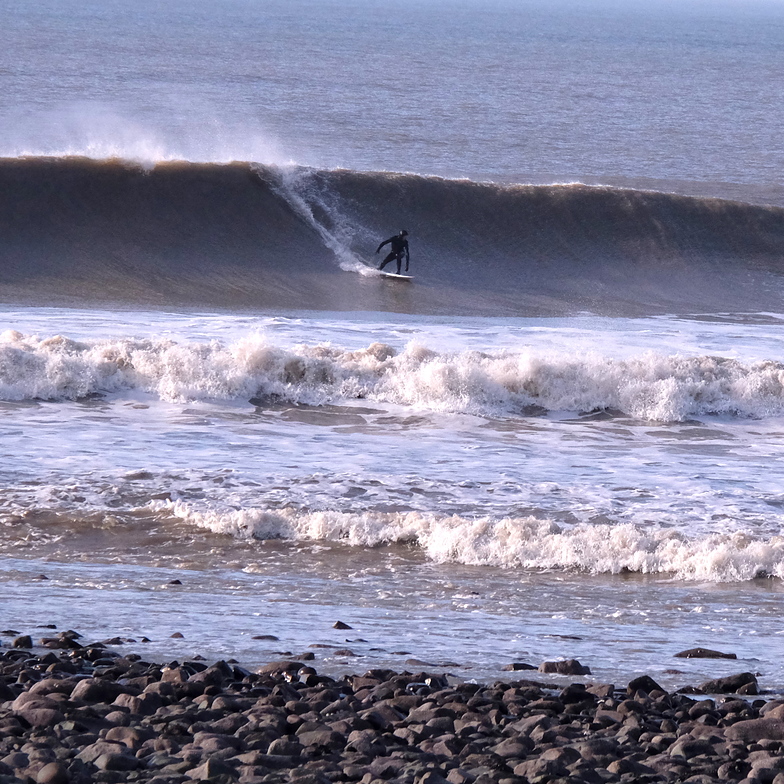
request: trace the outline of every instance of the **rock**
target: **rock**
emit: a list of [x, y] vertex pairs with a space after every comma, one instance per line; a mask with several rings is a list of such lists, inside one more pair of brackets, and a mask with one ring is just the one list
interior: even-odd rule
[[349, 625], [341, 621], [336, 621], [333, 625], [332, 629], [333, 628], [343, 630], [349, 630], [353, 628]]
[[180, 632], [176, 632], [170, 635], [170, 639], [184, 639], [184, 635]]
[[415, 784], [450, 784], [442, 774], [436, 771], [428, 771], [415, 778]]
[[12, 648], [18, 648], [29, 649], [33, 647], [32, 639], [30, 635], [23, 635], [15, 638], [12, 642]]
[[688, 760], [695, 756], [704, 755], [711, 756], [715, 754], [714, 744], [705, 739], [699, 738], [694, 738], [687, 736], [683, 736], [670, 748], [668, 753], [672, 757], [682, 757]]
[[122, 686], [113, 681], [96, 678], [86, 678], [78, 682], [71, 693], [71, 700], [81, 700], [88, 703], [97, 703], [102, 702], [111, 703], [125, 690]]
[[298, 735], [298, 739], [301, 744], [306, 747], [315, 747], [332, 751], [343, 749], [346, 744], [346, 738], [339, 733], [329, 730], [314, 730], [316, 731], [304, 732]]
[[187, 771], [188, 777], [193, 780], [198, 781], [218, 779], [220, 777], [227, 777], [231, 779], [239, 778], [236, 770], [227, 764], [217, 760], [208, 759], [201, 765]]
[[638, 692], [636, 691], [643, 691], [650, 694], [653, 691], [664, 691], [658, 683], [649, 676], [643, 675], [630, 681], [627, 686], [627, 694], [632, 696]]
[[29, 764], [29, 759], [28, 755], [22, 752], [15, 752], [10, 754], [9, 754], [0, 761], [12, 769], [25, 769]]
[[257, 635], [250, 638], [254, 640], [265, 641], [279, 641], [278, 637], [274, 635]]
[[28, 694], [45, 695], [55, 693], [67, 695], [71, 695], [78, 682], [74, 679], [68, 678], [46, 678], [33, 685], [29, 690]]
[[521, 776], [527, 779], [530, 784], [536, 784], [549, 781], [555, 778], [564, 778], [568, 776], [568, 770], [562, 763], [557, 760], [544, 760], [540, 758], [534, 758], [534, 759], [522, 762], [515, 766], [513, 771], [516, 776]]
[[108, 752], [103, 754], [94, 761], [95, 766], [101, 770], [112, 771], [128, 771], [135, 770], [143, 764], [139, 759], [126, 753], [119, 752]]
[[280, 674], [297, 672], [304, 667], [304, 662], [288, 660], [273, 662], [259, 667], [256, 671], [257, 674], [279, 675]]
[[621, 776], [630, 774], [634, 776], [635, 780], [642, 776], [654, 775], [655, 771], [651, 768], [640, 763], [626, 758], [622, 758], [611, 763], [607, 767], [607, 771], [618, 776]]
[[491, 747], [492, 752], [500, 757], [505, 758], [521, 759], [525, 758], [534, 747], [534, 743], [529, 738], [522, 736], [507, 739]]
[[740, 721], [725, 729], [725, 735], [728, 740], [736, 740], [745, 743], [755, 743], [761, 740], [771, 740], [784, 741], [784, 719], [762, 718]]
[[577, 659], [569, 659], [561, 661], [545, 661], [538, 667], [538, 671], [542, 673], [554, 673], [564, 675], [591, 675], [590, 668], [581, 664]]
[[65, 720], [64, 714], [57, 709], [47, 708], [23, 708], [18, 714], [33, 727], [40, 728], [53, 726]]
[[119, 743], [134, 751], [138, 749], [142, 744], [146, 740], [151, 736], [150, 733], [134, 727], [113, 727], [106, 732], [105, 741]]
[[735, 653], [724, 653], [717, 651], [700, 647], [697, 647], [680, 652], [675, 654], [674, 657], [679, 658], [688, 658], [686, 659], [697, 658], [724, 659], [738, 659]]
[[755, 690], [742, 692], [748, 694], [758, 694], [756, 677], [753, 673], [745, 672], [734, 675], [707, 681], [699, 687], [702, 692], [707, 694], [730, 693], [741, 693], [740, 689], [752, 687]]
[[267, 751], [268, 754], [273, 755], [297, 756], [302, 753], [303, 747], [299, 742], [292, 741], [285, 738], [278, 738], [271, 743]]
[[120, 744], [101, 741], [97, 741], [86, 746], [76, 755], [76, 759], [86, 763], [93, 763], [100, 757], [105, 754], [121, 754], [125, 751], [125, 747]]
[[50, 762], [42, 767], [38, 772], [36, 778], [37, 784], [68, 784], [69, 778], [67, 768], [62, 764], [58, 762]]
[[521, 662], [514, 662], [501, 667], [502, 671], [515, 671], [534, 670], [538, 669], [533, 665]]
[[203, 731], [193, 735], [193, 745], [199, 747], [205, 752], [210, 754], [227, 749], [238, 750], [242, 743], [241, 740], [231, 735], [227, 735]]

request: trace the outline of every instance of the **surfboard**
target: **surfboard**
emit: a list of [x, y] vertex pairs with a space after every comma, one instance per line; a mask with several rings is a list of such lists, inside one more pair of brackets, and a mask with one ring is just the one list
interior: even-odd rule
[[381, 271], [380, 274], [384, 277], [404, 281], [413, 281], [413, 276], [401, 274], [391, 273]]

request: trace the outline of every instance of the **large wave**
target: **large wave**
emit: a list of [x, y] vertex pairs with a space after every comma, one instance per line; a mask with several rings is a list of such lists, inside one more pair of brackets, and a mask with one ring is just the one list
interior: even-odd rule
[[443, 353], [413, 342], [400, 352], [380, 342], [355, 351], [328, 344], [279, 347], [257, 334], [232, 342], [189, 343], [163, 339], [118, 339], [75, 341], [60, 335], [41, 339], [10, 330], [0, 334], [0, 400], [74, 400], [92, 395], [137, 390], [167, 401], [248, 399], [263, 407], [278, 404], [340, 404], [360, 399], [430, 411], [495, 416], [520, 416], [538, 412], [611, 410], [644, 420], [675, 421], [709, 413], [759, 417], [784, 414], [784, 364], [774, 361], [745, 362], [724, 357], [672, 355], [650, 352], [626, 358], [534, 350]]
[[[401, 311], [405, 312], [542, 315], [583, 311], [625, 314], [683, 311], [776, 310], [782, 294], [780, 275], [784, 253], [784, 209], [718, 200], [584, 185], [508, 186], [403, 174], [277, 168], [245, 163], [219, 164], [168, 162], [147, 166], [116, 160], [32, 157], [0, 160], [0, 297], [7, 302], [108, 302], [156, 305], [206, 304], [223, 307]], [[403, 287], [368, 273], [377, 243], [403, 226], [410, 232], [416, 286]]]

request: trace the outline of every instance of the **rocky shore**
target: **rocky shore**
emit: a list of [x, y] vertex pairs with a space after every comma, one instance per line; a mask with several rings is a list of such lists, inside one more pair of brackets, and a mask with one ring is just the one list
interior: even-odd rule
[[703, 684], [701, 694], [667, 693], [645, 675], [620, 688], [609, 684], [575, 683], [565, 686], [538, 680], [511, 680], [489, 684], [461, 683], [438, 673], [374, 670], [338, 679], [320, 675], [304, 662], [283, 660], [250, 672], [235, 662], [186, 661], [157, 664], [111, 650], [111, 641], [86, 644], [76, 632], [62, 632], [33, 647], [30, 637], [19, 637], [0, 653], [0, 784], [42, 784], [138, 782], [154, 784], [205, 782], [252, 784], [356, 782], [363, 784], [505, 784], [637, 782], [784, 784], [784, 700], [758, 698], [755, 676], [748, 673]]

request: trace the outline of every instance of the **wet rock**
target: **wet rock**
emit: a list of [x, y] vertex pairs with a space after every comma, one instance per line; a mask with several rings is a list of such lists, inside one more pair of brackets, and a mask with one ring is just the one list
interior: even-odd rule
[[284, 661], [273, 662], [262, 666], [257, 669], [256, 673], [261, 674], [276, 675], [286, 673], [291, 673], [298, 672], [304, 666], [302, 662], [296, 661], [286, 660]]
[[502, 671], [514, 671], [535, 670], [538, 668], [533, 665], [521, 662], [513, 662], [502, 667]]
[[546, 661], [539, 665], [538, 671], [542, 673], [554, 673], [562, 675], [591, 675], [590, 668], [581, 664], [577, 659], [569, 659], [561, 661]]
[[33, 647], [32, 639], [30, 635], [22, 635], [15, 638], [12, 642], [12, 647], [19, 649], [29, 649]]
[[724, 653], [717, 651], [700, 647], [697, 647], [674, 654], [674, 657], [679, 658], [684, 658], [689, 659], [694, 658], [717, 659], [737, 659], [737, 655], [733, 653]]
[[353, 628], [349, 625], [341, 621], [336, 621], [333, 625], [332, 629], [333, 628], [343, 630], [349, 630]]
[[702, 692], [708, 694], [733, 693], [758, 694], [756, 677], [753, 673], [745, 672], [734, 675], [707, 681], [699, 686]]
[[627, 686], [627, 694], [632, 695], [636, 694], [639, 690], [649, 694], [654, 691], [664, 691], [657, 682], [649, 676], [644, 675], [636, 678], [629, 682]]

